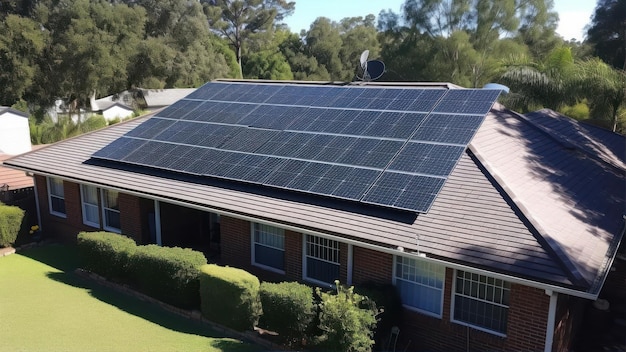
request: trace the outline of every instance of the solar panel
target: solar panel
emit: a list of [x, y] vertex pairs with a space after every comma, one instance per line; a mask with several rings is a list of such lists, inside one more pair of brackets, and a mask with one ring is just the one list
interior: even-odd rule
[[182, 173], [237, 181], [418, 212], [426, 213], [498, 95], [496, 90], [422, 88], [390, 86], [350, 86], [278, 83], [210, 82], [154, 116], [92, 155], [96, 158]]

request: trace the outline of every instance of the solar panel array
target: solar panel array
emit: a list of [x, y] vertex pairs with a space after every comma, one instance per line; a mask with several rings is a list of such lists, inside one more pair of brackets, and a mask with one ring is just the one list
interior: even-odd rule
[[455, 90], [390, 86], [331, 86], [269, 83], [229, 82], [210, 82], [183, 99], [160, 112], [94, 154], [94, 158], [191, 174], [249, 183], [418, 212], [427, 212], [438, 193], [499, 94], [497, 90], [461, 89]]

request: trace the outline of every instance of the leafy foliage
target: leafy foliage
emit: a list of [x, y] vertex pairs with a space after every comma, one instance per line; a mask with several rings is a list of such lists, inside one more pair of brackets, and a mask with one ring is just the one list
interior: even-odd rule
[[256, 326], [262, 313], [262, 308], [259, 296], [260, 283], [257, 277], [243, 270], [229, 267], [223, 267], [212, 264], [201, 266], [200, 285], [201, 307], [202, 314], [209, 319], [239, 331], [249, 330]]
[[0, 203], [0, 246], [5, 247], [12, 245], [16, 240], [21, 227], [25, 212], [17, 206], [10, 206]]
[[318, 346], [325, 350], [350, 351], [371, 351], [374, 342], [373, 337], [376, 321], [377, 310], [374, 302], [365, 297], [355, 293], [353, 287], [348, 288], [342, 287], [336, 280], [337, 294], [323, 292], [317, 287], [316, 292], [321, 299], [319, 320], [322, 333], [317, 342]]
[[196, 308], [200, 306], [199, 284], [200, 267], [206, 264], [206, 257], [201, 253], [187, 248], [171, 247], [162, 247], [155, 245], [138, 246], [130, 260], [129, 269], [133, 284], [141, 291], [164, 302], [183, 308]]
[[118, 234], [107, 232], [80, 232], [77, 237], [77, 246], [80, 260], [83, 268], [107, 278], [116, 281], [125, 282], [129, 282], [129, 270], [130, 259], [136, 249], [136, 242], [132, 239]]
[[312, 322], [316, 314], [316, 308], [313, 298], [313, 291], [311, 287], [295, 282], [272, 283], [264, 282], [260, 286], [260, 298], [263, 309], [263, 314], [260, 319], [260, 326], [267, 329], [277, 332], [287, 339], [302, 338]]
[[615, 68], [626, 70], [626, 0], [598, 0], [590, 26], [587, 31], [587, 41], [592, 44], [595, 54], [604, 61]]

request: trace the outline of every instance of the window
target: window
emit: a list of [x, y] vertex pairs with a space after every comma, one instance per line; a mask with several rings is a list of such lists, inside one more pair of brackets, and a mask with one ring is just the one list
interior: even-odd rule
[[55, 178], [48, 178], [48, 183], [49, 203], [50, 213], [54, 215], [66, 218], [66, 210], [65, 206], [64, 193], [63, 180]]
[[403, 304], [408, 307], [430, 315], [441, 317], [442, 313], [443, 299], [443, 289], [445, 277], [445, 267], [440, 265], [435, 264], [399, 256], [396, 256], [394, 282], [400, 293]]
[[322, 283], [334, 284], [335, 280], [339, 279], [340, 259], [339, 242], [332, 240], [310, 235], [306, 235], [305, 275], [305, 279], [316, 281]]
[[118, 192], [102, 189], [102, 195], [103, 209], [104, 229], [109, 231], [116, 232], [121, 232], [120, 219], [120, 214], [118, 202]]
[[453, 309], [453, 319], [458, 322], [464, 323], [479, 329], [504, 335], [506, 332], [510, 294], [510, 283], [505, 281], [486, 276], [459, 270], [456, 272], [455, 289]]
[[90, 226], [99, 228], [100, 226], [99, 212], [98, 199], [98, 190], [96, 187], [85, 185], [81, 185], [81, 195], [82, 205], [83, 219], [83, 223]]
[[252, 263], [258, 266], [264, 267], [268, 269], [277, 271], [284, 272], [284, 240], [285, 242], [284, 230], [276, 227], [256, 223], [252, 223], [252, 240], [253, 244], [252, 253]]

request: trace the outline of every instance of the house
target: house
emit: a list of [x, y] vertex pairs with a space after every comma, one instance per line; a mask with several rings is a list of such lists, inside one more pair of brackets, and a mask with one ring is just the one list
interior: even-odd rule
[[296, 280], [329, 287], [335, 279], [352, 286], [370, 282], [396, 285], [405, 307], [400, 329], [410, 348], [437, 351], [493, 350], [502, 351], [568, 351], [585, 306], [600, 297], [624, 234], [626, 140], [622, 136], [574, 121], [546, 110], [522, 116], [494, 102], [498, 92], [457, 87], [450, 84], [327, 84], [296, 82], [212, 81], [165, 110], [7, 160], [4, 165], [34, 174], [43, 230], [73, 242], [78, 231], [106, 230], [123, 233], [142, 243], [210, 248], [219, 243], [222, 263], [246, 269], [265, 280]]
[[29, 128], [28, 115], [20, 111], [8, 107], [0, 106], [0, 154], [17, 155], [31, 150], [30, 130]]
[[141, 95], [145, 101], [145, 105], [146, 109], [153, 111], [170, 105], [182, 99], [196, 90], [196, 88], [180, 88], [158, 89], [144, 89], [140, 89]]
[[111, 121], [117, 119], [123, 120], [129, 118], [133, 116], [134, 112], [133, 108], [129, 106], [119, 102], [113, 101], [103, 98], [95, 101], [95, 105], [93, 102], [91, 105], [92, 112], [102, 114], [106, 121]]

